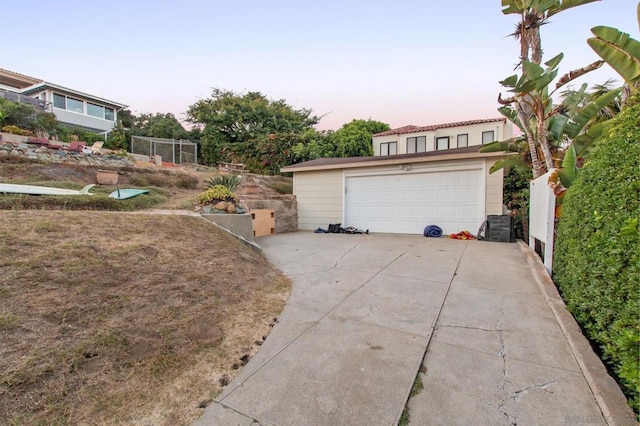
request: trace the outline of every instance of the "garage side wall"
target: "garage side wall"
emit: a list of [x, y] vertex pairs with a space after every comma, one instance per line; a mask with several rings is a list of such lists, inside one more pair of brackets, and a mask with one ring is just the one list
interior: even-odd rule
[[343, 191], [343, 171], [338, 170], [295, 172], [293, 180], [294, 187], [293, 191], [297, 198], [298, 212], [298, 230], [313, 230], [319, 227], [326, 229], [330, 223], [341, 223], [342, 219]]
[[493, 173], [489, 173], [490, 168], [494, 165], [497, 160], [493, 159], [485, 159], [486, 163], [485, 172], [486, 176], [485, 183], [486, 187], [485, 194], [485, 209], [486, 215], [501, 215], [503, 212], [503, 168]]

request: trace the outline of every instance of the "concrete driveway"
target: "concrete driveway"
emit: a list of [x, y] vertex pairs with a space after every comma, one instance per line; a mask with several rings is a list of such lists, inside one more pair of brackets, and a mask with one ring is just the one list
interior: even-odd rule
[[195, 424], [204, 425], [393, 425], [399, 421], [418, 371], [424, 389], [409, 402], [411, 424], [429, 425], [605, 423], [604, 417], [554, 315], [534, 279], [524, 255], [517, 244], [425, 238], [421, 236], [320, 234], [300, 232], [263, 237], [258, 242], [268, 259], [293, 280], [292, 294], [272, 333], [256, 355]]

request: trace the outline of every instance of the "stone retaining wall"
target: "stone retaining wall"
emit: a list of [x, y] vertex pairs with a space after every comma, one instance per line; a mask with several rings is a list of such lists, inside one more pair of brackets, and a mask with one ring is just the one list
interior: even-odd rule
[[42, 146], [32, 145], [25, 143], [14, 143], [4, 141], [0, 143], [0, 154], [15, 156], [19, 156], [34, 160], [51, 163], [72, 163], [89, 166], [112, 166], [117, 167], [132, 166], [136, 163], [128, 158], [110, 154], [95, 155], [93, 154], [85, 154], [59, 149], [53, 149]]

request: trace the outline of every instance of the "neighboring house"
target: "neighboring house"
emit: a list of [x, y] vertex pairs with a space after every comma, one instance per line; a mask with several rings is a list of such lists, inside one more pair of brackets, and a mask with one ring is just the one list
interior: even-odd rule
[[509, 139], [512, 135], [512, 124], [503, 118], [495, 118], [424, 126], [418, 126], [410, 125], [390, 130], [373, 135], [373, 144], [374, 156], [383, 156], [401, 154], [407, 154], [436, 151], [482, 145], [493, 141]]
[[25, 103], [32, 104], [41, 109], [53, 113], [61, 124], [78, 127], [97, 133], [106, 133], [112, 130], [116, 123], [118, 111], [127, 107], [126, 105], [55, 84], [0, 68], [0, 96]]
[[[298, 227], [302, 230], [312, 230], [335, 223], [381, 233], [421, 234], [427, 225], [438, 225], [447, 234], [467, 230], [475, 234], [488, 215], [499, 215], [503, 213], [503, 170], [489, 174], [490, 167], [497, 161], [505, 157], [504, 153], [479, 153], [485, 135], [484, 143], [511, 137], [511, 132], [502, 119], [491, 119], [437, 126], [409, 127], [383, 132], [373, 136], [374, 156], [364, 157], [317, 159], [285, 167], [281, 171], [293, 173], [293, 190], [298, 204]], [[440, 149], [436, 149], [439, 138], [449, 138], [449, 142], [464, 139], [458, 135], [467, 135], [465, 145], [461, 147], [441, 144]], [[396, 143], [397, 151], [390, 153], [385, 151], [385, 144]], [[405, 150], [413, 151], [415, 137], [415, 152], [407, 154]]]

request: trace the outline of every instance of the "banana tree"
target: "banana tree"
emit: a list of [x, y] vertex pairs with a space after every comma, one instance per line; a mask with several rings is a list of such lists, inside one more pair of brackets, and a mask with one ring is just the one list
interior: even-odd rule
[[[553, 166], [553, 155], [547, 138], [550, 118], [557, 114], [554, 108], [548, 88], [556, 77], [558, 72], [558, 66], [562, 58], [562, 53], [546, 63], [546, 69], [542, 67], [542, 46], [540, 34], [540, 27], [545, 24], [548, 18], [565, 10], [599, 0], [502, 0], [503, 14], [520, 14], [521, 20], [513, 34], [520, 42], [520, 60], [521, 76], [513, 75], [501, 82], [515, 94], [506, 100], [499, 96], [498, 100], [501, 104], [510, 106], [522, 125], [521, 129], [528, 146], [534, 177], [538, 177]], [[558, 82], [555, 90], [578, 77], [602, 65], [600, 61], [564, 76]]]
[[[527, 61], [523, 62], [523, 76], [512, 75], [500, 83], [509, 88], [515, 96], [505, 99], [499, 96], [499, 102], [506, 104], [498, 110], [521, 130], [522, 136], [502, 142], [495, 142], [482, 148], [482, 152], [502, 151], [519, 152], [522, 158], [530, 158], [535, 177], [545, 173], [540, 162], [538, 166], [541, 170], [536, 172], [535, 158], [544, 158], [544, 168], [548, 170], [553, 167], [554, 161], [558, 156], [557, 152], [573, 141], [578, 156], [583, 156], [591, 144], [602, 132], [607, 121], [593, 122], [595, 118], [619, 96], [619, 89], [607, 91], [594, 97], [586, 91], [588, 85], [584, 84], [579, 90], [567, 93], [560, 104], [554, 104], [552, 97], [556, 91], [574, 79], [600, 66], [600, 61], [578, 70], [571, 72], [560, 78], [552, 91], [549, 87], [557, 75], [557, 68], [562, 58], [562, 53], [546, 63], [546, 69]], [[522, 120], [522, 107], [518, 108], [519, 103], [530, 109], [532, 116], [528, 122]], [[496, 163], [495, 168], [501, 168], [517, 160], [509, 159]]]

